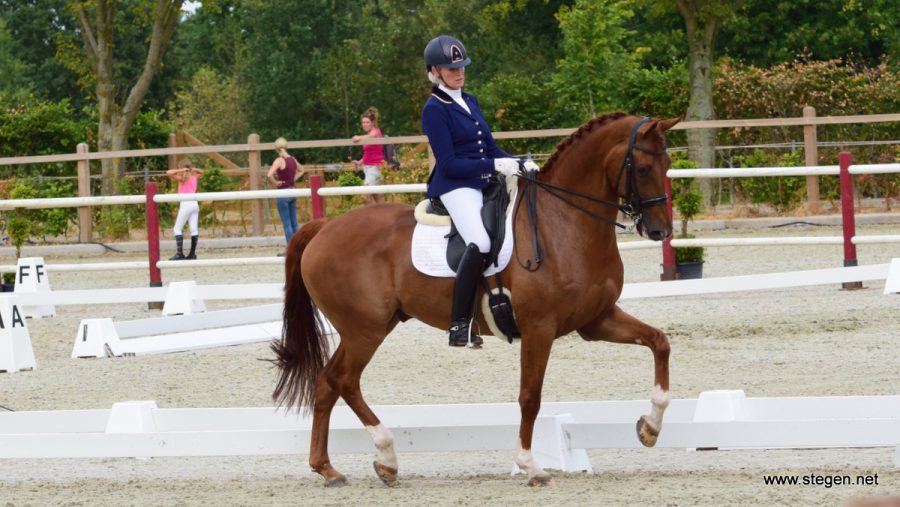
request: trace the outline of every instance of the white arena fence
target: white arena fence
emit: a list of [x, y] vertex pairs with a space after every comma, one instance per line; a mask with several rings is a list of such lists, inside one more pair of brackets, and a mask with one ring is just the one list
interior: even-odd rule
[[[111, 409], [16, 412], [0, 413], [0, 458], [80, 458], [308, 454], [312, 419], [276, 408], [158, 408], [153, 400], [116, 403]], [[895, 465], [900, 467], [900, 396], [746, 398], [742, 390], [705, 391], [696, 398], [671, 400], [656, 448], [741, 449], [863, 447], [897, 448]], [[516, 450], [520, 409], [516, 403], [487, 404], [372, 406], [383, 423], [393, 431], [397, 452], [436, 452]], [[641, 448], [634, 429], [636, 420], [652, 408], [648, 400], [543, 403], [535, 426], [533, 448], [536, 459], [549, 469], [592, 472], [586, 449]], [[329, 452], [367, 454], [374, 452], [371, 437], [348, 407], [336, 406], [331, 416]]]

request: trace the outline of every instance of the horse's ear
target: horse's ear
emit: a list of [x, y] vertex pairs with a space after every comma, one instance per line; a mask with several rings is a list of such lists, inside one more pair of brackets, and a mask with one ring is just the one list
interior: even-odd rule
[[659, 121], [658, 126], [661, 132], [667, 131], [682, 120], [681, 116], [673, 118]]

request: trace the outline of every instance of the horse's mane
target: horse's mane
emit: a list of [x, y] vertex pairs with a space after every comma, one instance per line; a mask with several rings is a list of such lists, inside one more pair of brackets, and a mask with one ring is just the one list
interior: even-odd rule
[[583, 124], [574, 132], [558, 143], [555, 151], [548, 159], [542, 167], [541, 172], [546, 172], [551, 170], [563, 152], [576, 141], [597, 127], [625, 117], [627, 114], [623, 112], [613, 112], [592, 118]]

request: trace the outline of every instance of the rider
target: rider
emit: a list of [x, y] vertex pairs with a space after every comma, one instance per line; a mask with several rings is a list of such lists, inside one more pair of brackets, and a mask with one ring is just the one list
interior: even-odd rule
[[[520, 162], [497, 146], [475, 96], [462, 91], [465, 78], [465, 67], [471, 63], [462, 42], [450, 36], [442, 35], [431, 40], [424, 49], [424, 60], [428, 78], [434, 86], [422, 113], [422, 128], [427, 136], [435, 158], [435, 166], [428, 183], [426, 198], [440, 198], [467, 246], [456, 272], [449, 335], [449, 346], [465, 346], [469, 343], [470, 323], [477, 284], [486, 265], [486, 256], [492, 244], [481, 219], [482, 193], [491, 175], [498, 173], [508, 176], [517, 173]], [[482, 338], [473, 334], [470, 339], [473, 346], [480, 346], [483, 342]], [[525, 161], [525, 170], [538, 170], [537, 165], [531, 161]]]

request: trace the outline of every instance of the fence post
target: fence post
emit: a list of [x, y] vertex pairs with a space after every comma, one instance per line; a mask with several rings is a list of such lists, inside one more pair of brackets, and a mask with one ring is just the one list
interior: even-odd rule
[[[161, 273], [156, 263], [160, 260], [159, 232], [158, 209], [153, 197], [157, 194], [157, 183], [153, 181], [149, 181], [145, 183], [146, 207], [146, 226], [148, 246], [148, 257], [149, 265], [150, 287], [162, 287]], [[147, 308], [161, 310], [163, 307], [163, 302], [159, 301], [150, 301]]]
[[[662, 273], [660, 277], [661, 281], [676, 280], [676, 260], [675, 249], [671, 246], [672, 235], [663, 240], [663, 254]], [[665, 183], [665, 190], [668, 197], [666, 205], [668, 215], [673, 222], [673, 235], [674, 233], [673, 204], [673, 196], [671, 179], [666, 176]]]
[[[76, 162], [77, 171], [78, 197], [91, 197], [90, 180], [90, 168], [88, 159], [84, 158]], [[89, 243], [92, 238], [92, 215], [91, 206], [78, 207], [79, 231], [79, 242], [84, 243]], [[79, 143], [76, 149], [77, 153], [88, 153], [90, 147], [85, 143]]]
[[[249, 184], [250, 190], [260, 190], [261, 153], [255, 145], [259, 144], [260, 139], [258, 134], [253, 133], [248, 136], [248, 145], [250, 145], [248, 152], [248, 160]], [[263, 233], [263, 218], [262, 200], [256, 199], [250, 202], [251, 209], [252, 231], [254, 236], [261, 236]]]
[[324, 199], [317, 193], [322, 186], [322, 177], [318, 174], [312, 174], [309, 178], [311, 194], [311, 211], [313, 219], [321, 218], [325, 216], [324, 207]]
[[[803, 129], [804, 135], [804, 142], [805, 164], [807, 167], [812, 166], [817, 166], [819, 162], [817, 150], [817, 131], [815, 125], [804, 125]], [[819, 204], [820, 200], [818, 175], [807, 175], [807, 209], [809, 212], [816, 213], [820, 210]], [[816, 109], [810, 106], [803, 107], [803, 118], [816, 118]]]
[[[173, 154], [167, 155], [167, 169], [171, 170], [177, 168], [177, 155]], [[178, 148], [177, 136], [174, 132], [168, 135], [168, 148]]]
[[[852, 163], [852, 155], [848, 152], [840, 152], [839, 158], [840, 168], [840, 180], [844, 249], [844, 259], [843, 264], [845, 267], [858, 265], [856, 253], [856, 248], [852, 241], [853, 236], [855, 236], [855, 226], [853, 186], [852, 176], [849, 172], [849, 168]], [[841, 288], [850, 290], [863, 288], [862, 282], [844, 282]]]

